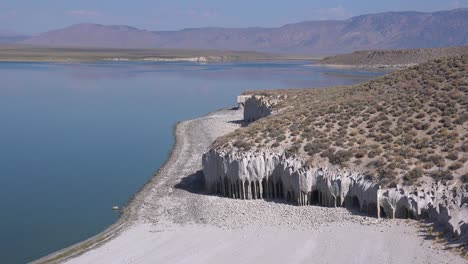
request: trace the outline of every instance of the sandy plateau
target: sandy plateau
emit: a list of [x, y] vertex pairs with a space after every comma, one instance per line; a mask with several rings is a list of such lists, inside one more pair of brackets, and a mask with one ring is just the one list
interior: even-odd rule
[[273, 201], [255, 200], [237, 200], [204, 194], [203, 176], [200, 172], [202, 155], [216, 138], [237, 129], [243, 117], [240, 110], [221, 110], [204, 117], [179, 123], [175, 131], [177, 142], [168, 161], [155, 177], [137, 194], [127, 209], [130, 216], [125, 228], [109, 241], [73, 259], [69, 259], [67, 263], [249, 263], [467, 263], [464, 259], [430, 239], [420, 230], [418, 221], [397, 219], [390, 220], [367, 217], [343, 208], [330, 208], [314, 206], [296, 206]]

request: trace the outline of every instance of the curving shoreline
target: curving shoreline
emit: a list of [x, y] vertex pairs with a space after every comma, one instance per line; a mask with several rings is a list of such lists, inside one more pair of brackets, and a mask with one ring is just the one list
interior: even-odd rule
[[79, 256], [106, 243], [117, 236], [122, 232], [130, 227], [134, 221], [138, 219], [139, 210], [144, 202], [148, 197], [149, 193], [161, 176], [167, 173], [167, 171], [177, 160], [180, 155], [185, 135], [185, 125], [189, 122], [193, 122], [219, 113], [226, 110], [219, 110], [209, 113], [202, 117], [190, 120], [182, 121], [178, 121], [173, 127], [173, 132], [174, 142], [166, 160], [155, 174], [134, 194], [130, 198], [126, 205], [121, 210], [118, 220], [101, 232], [83, 241], [77, 243], [70, 246], [47, 255], [31, 262], [33, 264], [43, 264], [62, 263], [68, 260]]
[[[237, 200], [216, 196], [206, 195], [203, 185], [201, 158], [215, 139], [238, 128], [243, 117], [241, 111], [221, 110], [202, 117], [178, 123], [175, 128], [175, 145], [166, 163], [131, 200], [121, 219], [124, 224], [120, 230], [109, 230], [114, 235], [107, 239], [101, 236], [101, 241], [72, 255], [59, 255], [46, 261], [35, 263], [56, 263], [65, 262], [69, 264], [94, 263], [219, 263], [220, 259], [225, 263], [257, 263], [261, 262], [276, 263], [302, 263], [306, 261], [321, 263], [363, 263], [367, 262], [406, 263], [441, 263], [447, 260], [452, 263], [464, 263], [464, 260], [423, 239], [421, 232], [415, 226], [415, 222], [403, 220], [380, 220], [363, 216], [343, 208], [331, 208], [314, 206], [300, 207], [275, 201], [253, 200]], [[336, 254], [336, 248], [340, 248], [341, 254]]]

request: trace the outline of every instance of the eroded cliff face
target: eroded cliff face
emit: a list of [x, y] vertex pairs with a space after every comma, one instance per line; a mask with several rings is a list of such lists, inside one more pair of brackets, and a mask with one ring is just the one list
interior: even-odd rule
[[[203, 169], [206, 189], [209, 193], [214, 193], [237, 199], [279, 199], [298, 205], [318, 205], [334, 207], [340, 206], [353, 207], [372, 216], [388, 218], [399, 218], [430, 219], [440, 226], [458, 236], [468, 237], [468, 196], [464, 188], [456, 185], [448, 186], [441, 183], [435, 183], [431, 186], [421, 187], [408, 187], [382, 188], [375, 182], [368, 180], [365, 172], [348, 168], [342, 168], [325, 164], [310, 166], [300, 157], [288, 156], [284, 153], [276, 153], [269, 148], [262, 151], [241, 151], [221, 149], [212, 149], [203, 156]], [[278, 103], [281, 99], [267, 100], [260, 96], [253, 96], [245, 102], [244, 119], [250, 122], [271, 114], [274, 110], [273, 106]]]
[[244, 107], [244, 121], [251, 122], [255, 121], [261, 118], [268, 116], [274, 112], [274, 107], [279, 103], [285, 98], [279, 97], [274, 97], [274, 98], [266, 96], [258, 95], [253, 95], [245, 100]]

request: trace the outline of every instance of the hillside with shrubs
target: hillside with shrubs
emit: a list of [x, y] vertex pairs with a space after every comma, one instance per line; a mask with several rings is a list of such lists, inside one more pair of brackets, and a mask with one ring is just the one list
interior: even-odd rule
[[436, 59], [452, 56], [468, 55], [468, 46], [462, 46], [458, 47], [430, 48], [406, 49], [384, 50], [372, 50], [358, 51], [351, 53], [327, 57], [317, 62], [320, 64], [365, 67], [376, 68], [385, 67], [406, 67]]
[[315, 89], [300, 89], [257, 91], [244, 93], [269, 98], [281, 98], [278, 104], [274, 105], [275, 114], [263, 118], [218, 139], [211, 147], [231, 151], [270, 151], [303, 157], [307, 166], [331, 165], [364, 171], [368, 180], [379, 182], [384, 186], [407, 185], [429, 183], [435, 180], [440, 181], [458, 180], [468, 186], [468, 55], [435, 60], [393, 73], [358, 85]]

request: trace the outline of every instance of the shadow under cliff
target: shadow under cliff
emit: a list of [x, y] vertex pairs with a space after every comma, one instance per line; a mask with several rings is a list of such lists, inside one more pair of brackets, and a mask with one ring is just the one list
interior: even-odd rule
[[183, 178], [180, 182], [175, 185], [175, 188], [187, 191], [191, 193], [208, 195], [207, 194], [204, 187], [205, 183], [204, 176], [202, 170], [200, 170], [196, 172]]
[[418, 236], [428, 241], [432, 241], [435, 245], [436, 248], [440, 248], [441, 250], [450, 251], [453, 253], [457, 254], [464, 258], [468, 258], [468, 236], [466, 230], [468, 229], [468, 225], [466, 223], [461, 227], [463, 235], [457, 237], [452, 233], [445, 227], [439, 224], [433, 222], [428, 219], [418, 221]]
[[229, 123], [240, 125], [241, 127], [245, 127], [249, 125], [252, 122], [248, 122], [242, 119], [240, 120], [229, 121]]

